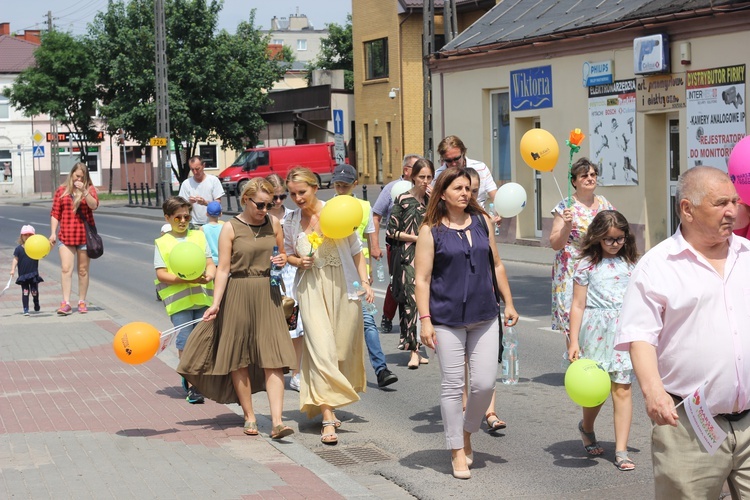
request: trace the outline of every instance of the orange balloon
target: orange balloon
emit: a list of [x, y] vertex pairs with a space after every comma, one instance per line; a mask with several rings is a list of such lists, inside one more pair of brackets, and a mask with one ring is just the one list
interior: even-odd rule
[[528, 130], [523, 136], [520, 143], [520, 151], [523, 159], [527, 165], [533, 169], [541, 171], [552, 171], [556, 164], [559, 154], [559, 146], [553, 135], [544, 129], [535, 129]]
[[143, 363], [154, 357], [160, 345], [160, 333], [156, 328], [149, 324], [144, 322], [131, 322], [120, 328], [116, 334], [113, 341], [113, 348], [115, 353], [120, 360], [126, 363], [135, 365]]

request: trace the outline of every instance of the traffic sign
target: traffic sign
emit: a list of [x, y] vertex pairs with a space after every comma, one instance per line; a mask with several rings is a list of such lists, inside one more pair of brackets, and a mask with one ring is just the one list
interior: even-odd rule
[[150, 145], [156, 147], [166, 147], [167, 145], [167, 138], [159, 137], [155, 137], [150, 139]]
[[35, 130], [33, 135], [32, 138], [35, 144], [40, 144], [44, 141], [44, 136], [39, 130]]
[[334, 156], [337, 164], [341, 164], [345, 163], [346, 159], [346, 149], [344, 143], [344, 139], [342, 135], [336, 134], [334, 137]]
[[43, 145], [34, 145], [33, 148], [33, 157], [36, 158], [41, 158], [45, 157], [45, 149]]
[[333, 112], [334, 129], [334, 133], [344, 135], [344, 123], [343, 110], [339, 109], [334, 109]]

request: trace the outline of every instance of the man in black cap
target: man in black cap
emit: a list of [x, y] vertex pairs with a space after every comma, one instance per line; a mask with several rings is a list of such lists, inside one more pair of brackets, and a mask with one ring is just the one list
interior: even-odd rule
[[[370, 360], [377, 377], [378, 386], [382, 388], [398, 381], [397, 376], [388, 370], [379, 338], [379, 332], [376, 326], [374, 317], [363, 308], [364, 333], [366, 345], [370, 356]], [[358, 199], [363, 211], [363, 218], [356, 231], [363, 245], [363, 254], [366, 259], [370, 257], [370, 249], [377, 240], [377, 235], [375, 231], [370, 202]], [[332, 182], [337, 195], [352, 195], [352, 192], [358, 181], [358, 174], [355, 168], [347, 164], [340, 164], [335, 167]]]

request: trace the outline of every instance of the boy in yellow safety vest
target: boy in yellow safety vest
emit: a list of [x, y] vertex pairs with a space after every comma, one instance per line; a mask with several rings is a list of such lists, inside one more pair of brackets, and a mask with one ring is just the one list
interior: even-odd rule
[[[379, 332], [376, 326], [374, 317], [363, 308], [364, 332], [366, 346], [369, 353], [371, 364], [376, 374], [378, 386], [382, 388], [398, 381], [398, 377], [388, 369], [379, 339]], [[363, 243], [363, 255], [368, 259], [370, 247], [376, 245], [378, 236], [375, 232], [370, 203], [366, 200], [357, 200], [362, 206], [363, 218], [357, 230], [360, 239]], [[335, 167], [332, 181], [337, 195], [351, 195], [354, 188], [358, 182], [358, 175], [355, 168], [347, 164], [340, 164]]]
[[[201, 230], [189, 230], [191, 205], [187, 200], [178, 196], [167, 199], [162, 206], [165, 219], [171, 226], [171, 230], [155, 240], [154, 266], [156, 274], [157, 291], [174, 326], [178, 326], [193, 320], [202, 318], [205, 311], [212, 303], [213, 293], [213, 281], [216, 270], [205, 236]], [[192, 280], [186, 280], [178, 276], [170, 266], [170, 254], [173, 248], [183, 241], [188, 241], [196, 244], [204, 251], [206, 259], [206, 269], [201, 276]], [[193, 324], [180, 329], [174, 341], [180, 356], [187, 340], [195, 325]], [[183, 378], [182, 385], [187, 393], [187, 401], [192, 404], [204, 403], [204, 397]]]

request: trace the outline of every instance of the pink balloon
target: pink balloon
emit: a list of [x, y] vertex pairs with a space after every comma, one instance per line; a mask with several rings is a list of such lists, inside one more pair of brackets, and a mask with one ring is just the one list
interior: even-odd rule
[[738, 194], [743, 201], [750, 202], [750, 136], [746, 136], [735, 145], [729, 157], [728, 164], [728, 172]]

